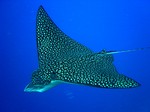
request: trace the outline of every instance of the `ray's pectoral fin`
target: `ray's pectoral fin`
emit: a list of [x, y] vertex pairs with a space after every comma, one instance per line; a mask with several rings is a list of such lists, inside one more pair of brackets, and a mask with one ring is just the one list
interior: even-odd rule
[[[72, 57], [85, 55], [94, 53], [93, 52], [85, 46], [81, 44], [80, 44], [72, 39], [59, 29], [49, 16], [42, 6], [40, 6], [37, 13], [36, 22], [36, 33], [38, 57], [39, 67], [37, 71], [39, 73], [35, 73], [35, 71], [32, 75], [32, 81], [25, 87], [24, 91], [27, 92], [42, 92], [55, 86], [61, 83], [60, 81], [56, 81], [55, 78], [56, 75], [52, 73], [54, 72], [56, 67], [55, 63], [57, 63], [65, 58], [66, 59], [68, 59]], [[50, 71], [50, 68], [54, 70], [54, 71]], [[45, 74], [48, 70], [49, 74]]]

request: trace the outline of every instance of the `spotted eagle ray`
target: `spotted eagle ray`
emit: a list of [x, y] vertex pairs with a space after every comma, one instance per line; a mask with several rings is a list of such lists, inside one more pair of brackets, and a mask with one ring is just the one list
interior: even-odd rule
[[[27, 92], [43, 92], [62, 83], [68, 83], [84, 85], [102, 88], [132, 88], [140, 86], [140, 84], [134, 80], [124, 75], [118, 73], [113, 63], [114, 59], [112, 54], [114, 54], [120, 52], [126, 52], [133, 51], [135, 50], [119, 51], [108, 51], [102, 50], [101, 52], [95, 53], [91, 50], [85, 46], [75, 41], [68, 36], [60, 30], [48, 15], [42, 6], [40, 6], [37, 13], [36, 22], [36, 34], [37, 42], [38, 60], [39, 66], [37, 70], [32, 73], [32, 81], [25, 87], [24, 91]], [[135, 49], [138, 50], [140, 49]]]

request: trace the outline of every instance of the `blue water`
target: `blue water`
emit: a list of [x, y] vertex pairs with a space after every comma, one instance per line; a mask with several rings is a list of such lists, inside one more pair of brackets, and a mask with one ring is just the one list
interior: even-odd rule
[[101, 49], [112, 50], [121, 50], [144, 47], [150, 46], [150, 2], [147, 0], [125, 0], [123, 1], [111, 0], [49, 0], [1, 0], [0, 3], [0, 112], [150, 112], [150, 65], [149, 67], [150, 59], [150, 50], [139, 51], [130, 53], [114, 54], [115, 59], [114, 63], [120, 73], [124, 74], [132, 78], [141, 83], [142, 86], [134, 89], [103, 89], [84, 86], [64, 84], [58, 86], [44, 93], [26, 93], [23, 91], [25, 86], [29, 83], [32, 73], [38, 66], [36, 47], [35, 22], [37, 10], [40, 5], [42, 5], [56, 24], [68, 35], [77, 41], [85, 45], [96, 52], [103, 50]]

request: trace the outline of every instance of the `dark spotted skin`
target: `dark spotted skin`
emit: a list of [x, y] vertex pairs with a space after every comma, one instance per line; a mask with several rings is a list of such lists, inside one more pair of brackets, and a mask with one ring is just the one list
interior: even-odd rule
[[39, 9], [38, 8], [36, 27], [37, 45], [38, 51], [39, 69], [33, 73], [32, 78], [32, 84], [35, 85], [42, 85], [42, 86], [50, 84], [52, 80], [57, 80], [66, 82], [91, 86], [103, 88], [130, 88], [139, 86], [140, 84], [135, 81], [132, 79], [118, 73], [113, 63], [114, 60], [112, 55], [108, 55], [106, 51], [104, 49], [103, 51], [99, 53], [95, 53], [86, 47], [80, 44], [69, 37], [62, 32], [55, 24], [51, 19], [41, 5]]
[[46, 62], [51, 63], [54, 61], [62, 61], [63, 59], [67, 59], [72, 57], [85, 55], [94, 53], [91, 50], [75, 41], [63, 33], [55, 24], [50, 18], [43, 8], [41, 6], [38, 11], [36, 25], [37, 43], [38, 52], [39, 56], [39, 66], [45, 65]]
[[96, 87], [107, 88], [129, 88], [138, 86], [139, 84], [137, 83], [133, 80], [123, 75], [121, 75], [117, 72], [115, 67], [114, 66], [111, 61], [113, 61], [112, 56], [113, 55], [105, 55], [96, 54], [92, 55], [89, 55], [78, 58], [72, 58], [65, 61], [59, 62], [57, 66], [58, 66], [56, 70], [55, 69], [57, 75], [58, 74], [57, 80], [62, 80], [67, 82], [80, 84], [92, 86]]

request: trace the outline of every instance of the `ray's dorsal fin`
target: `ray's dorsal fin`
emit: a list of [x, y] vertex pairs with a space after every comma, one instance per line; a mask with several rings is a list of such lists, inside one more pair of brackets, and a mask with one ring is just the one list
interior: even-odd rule
[[89, 54], [93, 53], [91, 50], [75, 41], [62, 32], [51, 19], [46, 12], [42, 6], [40, 6], [38, 10], [36, 24], [36, 28], [37, 44], [38, 52], [39, 66], [42, 66], [45, 65], [48, 61], [49, 65], [52, 61], [56, 60], [55, 61], [63, 60], [65, 58], [83, 55], [86, 54], [86, 55]]

